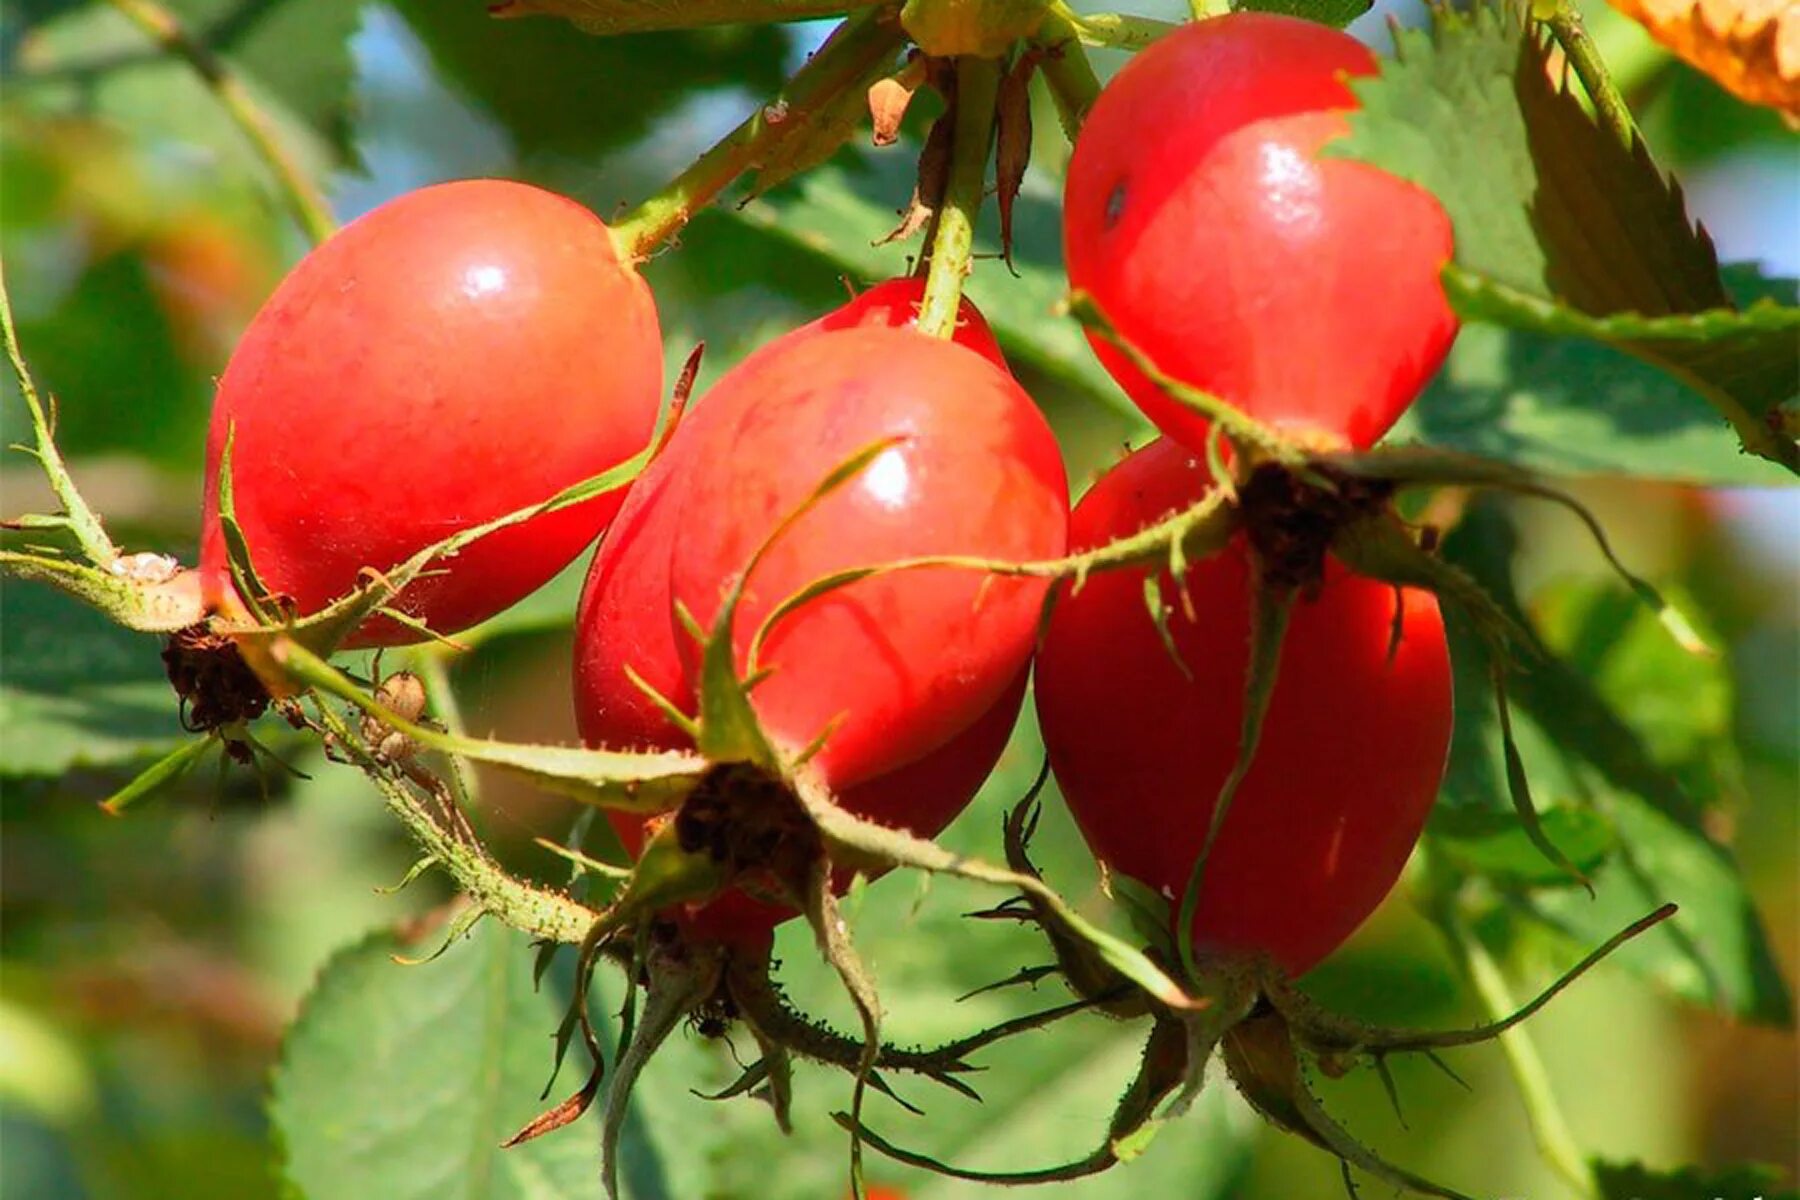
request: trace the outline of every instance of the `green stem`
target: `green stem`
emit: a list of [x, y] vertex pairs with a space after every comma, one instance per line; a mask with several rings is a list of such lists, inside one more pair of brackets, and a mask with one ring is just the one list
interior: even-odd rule
[[[606, 36], [629, 33], [697, 28], [710, 25], [782, 23], [841, 15], [849, 11], [877, 7], [877, 0], [681, 0], [674, 2], [607, 3], [584, 6], [581, 29], [589, 35]], [[515, 0], [489, 6], [494, 15], [505, 18], [530, 16], [559, 6]]]
[[1059, 119], [1068, 140], [1073, 145], [1088, 112], [1100, 95], [1101, 85], [1084, 48], [1080, 19], [1061, 2], [1050, 7], [1033, 41], [1044, 50], [1040, 68], [1058, 112]]
[[1134, 53], [1143, 50], [1160, 38], [1181, 28], [1181, 24], [1131, 14], [1114, 13], [1076, 14], [1058, 5], [1068, 16], [1073, 28], [1082, 41], [1089, 45]]
[[[1516, 1024], [1498, 1035], [1498, 1040], [1521, 1095], [1534, 1139], [1549, 1166], [1583, 1197], [1596, 1197], [1595, 1179], [1554, 1094], [1544, 1063], [1526, 1028]], [[1516, 1004], [1499, 965], [1446, 899], [1436, 914], [1437, 922], [1490, 1017], [1498, 1022], [1516, 1011]]]
[[[448, 672], [448, 659], [455, 652], [439, 643], [429, 643], [419, 648], [413, 659], [429, 702], [429, 710], [452, 736], [467, 737], [467, 727]], [[468, 760], [461, 755], [446, 755], [451, 771], [450, 781], [458, 803], [467, 813], [478, 806], [480, 798], [479, 778]]]
[[836, 100], [849, 86], [863, 77], [882, 56], [896, 52], [903, 38], [896, 26], [879, 20], [879, 12], [869, 12], [845, 21], [770, 103], [763, 105], [662, 189], [612, 223], [612, 233], [622, 259], [643, 261], [761, 158], [767, 148], [786, 134], [788, 126]]
[[1635, 124], [1627, 102], [1614, 83], [1584, 22], [1579, 10], [1571, 0], [1558, 0], [1544, 18], [1564, 51], [1592, 102], [1601, 124], [1629, 148], [1637, 139]]
[[921, 332], [947, 339], [954, 336], [964, 281], [970, 271], [975, 223], [985, 192], [986, 168], [993, 138], [1001, 73], [999, 61], [970, 56], [957, 60], [956, 108], [949, 174], [930, 253], [930, 266], [918, 323]]
[[379, 788], [390, 812], [401, 821], [429, 858], [436, 861], [479, 909], [534, 938], [557, 943], [580, 944], [600, 915], [566, 895], [524, 882], [508, 874], [483, 848], [452, 833], [407, 785], [389, 775], [366, 750], [356, 732], [323, 701], [318, 706], [323, 722], [335, 741]]
[[0, 335], [4, 340], [6, 352], [29, 412], [34, 444], [30, 451], [39, 461], [55, 497], [62, 508], [65, 525], [75, 537], [85, 556], [96, 566], [104, 568], [118, 560], [119, 552], [106, 533], [99, 519], [79, 492], [54, 441], [51, 419], [39, 396], [19, 345], [4, 277], [0, 273]]
[[1225, 0], [1189, 0], [1188, 8], [1194, 20], [1202, 20], [1224, 15], [1231, 11], [1230, 4]]
[[239, 78], [208, 46], [191, 35], [172, 12], [151, 0], [109, 0], [112, 5], [166, 51], [183, 59], [191, 66], [247, 138], [272, 173], [292, 214], [310, 239], [316, 243], [330, 236], [337, 226], [322, 193], [282, 146], [273, 121], [265, 114]]

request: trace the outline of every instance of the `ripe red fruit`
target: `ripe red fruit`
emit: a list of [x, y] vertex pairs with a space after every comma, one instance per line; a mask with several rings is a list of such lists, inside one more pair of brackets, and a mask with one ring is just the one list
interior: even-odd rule
[[[309, 613], [354, 588], [360, 568], [390, 569], [443, 537], [534, 503], [629, 458], [649, 440], [662, 390], [661, 342], [653, 299], [635, 268], [620, 259], [605, 224], [574, 201], [527, 185], [485, 179], [428, 187], [393, 200], [345, 227], [295, 266], [246, 331], [220, 383], [209, 435], [201, 567], [210, 605], [233, 606], [217, 509], [218, 475], [228, 436], [232, 439], [234, 506], [262, 583]], [[602, 530], [622, 501], [622, 490], [483, 538], [405, 589], [396, 606], [442, 633], [462, 629], [504, 609], [544, 583]], [[376, 617], [357, 631], [355, 645], [397, 644], [419, 639], [398, 623]]]
[[[681, 660], [669, 576], [671, 549], [684, 535], [683, 506], [693, 482], [716, 468], [701, 457], [701, 427], [759, 402], [760, 391], [721, 384], [698, 402], [668, 446], [632, 490], [592, 563], [578, 616], [575, 673], [577, 717], [587, 743], [619, 748], [671, 749], [688, 747], [685, 736], [625, 673], [627, 667], [686, 713], [695, 711], [694, 691]], [[981, 717], [920, 758], [841, 790], [838, 799], [854, 813], [925, 836], [937, 834], [973, 796], [1003, 750], [1022, 699], [1025, 674], [1022, 668]], [[782, 359], [798, 345], [845, 325], [903, 326], [910, 323], [922, 282], [898, 279], [869, 290], [855, 302], [764, 347], [732, 373], [734, 377], [760, 358]], [[766, 941], [774, 925], [792, 914], [733, 892], [691, 912], [687, 921], [696, 934], [738, 944]], [[956, 339], [1000, 363], [999, 352], [978, 313], [965, 302]], [[607, 814], [634, 858], [645, 840], [644, 823], [628, 815]], [[816, 452], [796, 445], [790, 457], [811, 459]]]
[[[1207, 861], [1192, 935], [1202, 952], [1266, 952], [1292, 975], [1306, 971], [1345, 940], [1389, 892], [1425, 822], [1442, 778], [1451, 732], [1451, 675], [1441, 614], [1431, 594], [1361, 578], [1328, 557], [1320, 593], [1296, 599], [1258, 752]], [[1250, 634], [1250, 566], [1241, 536], [1220, 555], [1192, 565], [1181, 583], [1197, 619], [1188, 619], [1175, 586], [1161, 581], [1171, 634], [1191, 680], [1171, 660], [1146, 610], [1141, 570], [1096, 574], [1078, 591], [1060, 597], [1037, 662], [1036, 703], [1052, 770], [1089, 845], [1102, 861], [1179, 902], [1239, 745]], [[1185, 448], [1164, 438], [1137, 452], [1101, 478], [1073, 513], [1071, 541], [1079, 549], [1127, 535], [1203, 495], [1210, 474]], [[1389, 657], [1396, 603], [1402, 606], [1401, 638]]]
[[[1346, 34], [1295, 17], [1239, 13], [1187, 25], [1156, 42], [1119, 72], [1089, 113], [1070, 162], [1065, 193], [1064, 250], [1071, 286], [1090, 293], [1121, 334], [1169, 375], [1228, 400], [1267, 423], [1366, 448], [1391, 427], [1440, 364], [1458, 328], [1437, 277], [1453, 251], [1450, 221], [1430, 193], [1363, 163], [1317, 158], [1320, 146], [1347, 131], [1344, 111], [1357, 107], [1345, 77], [1375, 73], [1371, 51]], [[1167, 397], [1111, 346], [1094, 337], [1098, 357], [1134, 400], [1164, 431], [1195, 449], [1203, 449], [1208, 422]]]
[[[708, 465], [690, 481], [670, 568], [674, 596], [709, 627], [730, 584], [788, 515], [795, 512], [831, 471], [883, 439], [894, 439], [855, 479], [820, 502], [769, 547], [750, 577], [736, 625], [739, 665], [760, 622], [783, 600], [835, 570], [928, 555], [957, 554], [1013, 560], [1061, 555], [1067, 532], [1067, 485], [1057, 445], [1040, 412], [1009, 375], [962, 347], [902, 330], [863, 328], [818, 335], [748, 361], [720, 382], [707, 403], [718, 407], [690, 431], [694, 460]], [[831, 730], [814, 763], [827, 783], [846, 788], [916, 759], [973, 723], [1006, 689], [1030, 656], [1044, 584], [951, 567], [881, 574], [830, 594], [781, 620], [764, 644], [758, 666], [773, 669], [751, 698], [768, 732], [795, 752]], [[692, 678], [697, 651], [686, 641], [680, 647]]]

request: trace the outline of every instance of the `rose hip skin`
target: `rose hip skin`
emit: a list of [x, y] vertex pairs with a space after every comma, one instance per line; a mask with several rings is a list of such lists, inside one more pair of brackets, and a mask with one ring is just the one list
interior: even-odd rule
[[[1228, 400], [1261, 421], [1365, 448], [1392, 426], [1439, 366], [1458, 329], [1438, 279], [1453, 250], [1450, 221], [1430, 193], [1364, 163], [1318, 158], [1319, 147], [1348, 130], [1344, 113], [1357, 105], [1345, 79], [1376, 71], [1372, 53], [1350, 36], [1295, 17], [1240, 12], [1184, 26], [1134, 58], [1106, 88], [1086, 119], [1070, 163], [1065, 193], [1064, 253], [1071, 286], [1091, 294], [1121, 335], [1169, 375]], [[1194, 449], [1203, 449], [1209, 423], [1165, 395], [1097, 335], [1090, 339], [1107, 370], [1163, 430]]]
[[[479, 179], [428, 187], [393, 200], [347, 226], [303, 259], [280, 285], [241, 339], [217, 391], [209, 436], [201, 563], [209, 604], [234, 605], [217, 510], [217, 481], [228, 436], [231, 440], [235, 510], [263, 585], [310, 613], [354, 588], [360, 568], [388, 569], [454, 532], [530, 505], [629, 458], [649, 440], [662, 390], [661, 344], [653, 298], [634, 268], [619, 260], [606, 225], [574, 201], [524, 184]], [[440, 632], [454, 632], [498, 613], [541, 585], [598, 535], [622, 501], [623, 489], [482, 538], [407, 587], [395, 606]], [[375, 617], [357, 632], [352, 645], [399, 644], [419, 638], [398, 623]]]
[[[1431, 594], [1357, 577], [1329, 557], [1320, 593], [1295, 600], [1274, 692], [1253, 766], [1235, 798], [1206, 865], [1192, 936], [1203, 953], [1266, 953], [1293, 975], [1306, 971], [1342, 943], [1380, 903], [1401, 872], [1438, 792], [1451, 733], [1451, 676], [1441, 615]], [[1221, 555], [1193, 564], [1182, 583], [1198, 620], [1189, 620], [1176, 588], [1162, 580], [1171, 634], [1191, 680], [1171, 660], [1146, 611], [1141, 570], [1096, 574], [1079, 591], [1059, 597], [1037, 664], [1036, 703], [1051, 767], [1076, 820], [1097, 858], [1179, 902], [1239, 744], [1250, 637], [1250, 565], [1240, 536]], [[1210, 475], [1184, 447], [1162, 438], [1103, 475], [1074, 511], [1070, 541], [1077, 550], [1114, 540], [1202, 497]], [[1402, 605], [1401, 639], [1388, 657], [1396, 604]]]
[[[692, 431], [696, 459], [709, 465], [689, 483], [670, 569], [675, 599], [709, 628], [732, 581], [769, 542], [745, 589], [735, 628], [740, 671], [751, 639], [766, 616], [799, 590], [836, 571], [923, 556], [967, 555], [1008, 561], [1060, 556], [1068, 530], [1066, 480], [1057, 445], [1040, 412], [1009, 375], [961, 346], [909, 332], [876, 327], [827, 333], [796, 343], [779, 355], [758, 355], [721, 380], [708, 401], [720, 410]], [[812, 764], [834, 788], [849, 787], [917, 758], [971, 724], [1000, 696], [1029, 659], [1045, 585], [1035, 580], [939, 566], [879, 574], [817, 598], [779, 621], [763, 644], [757, 668], [771, 670], [751, 698], [769, 734], [796, 752], [831, 732]], [[816, 504], [770, 544], [771, 535], [840, 465], [883, 441], [891, 442], [855, 478]], [[679, 645], [691, 680], [699, 655], [690, 641]]]
[[[685, 713], [695, 712], [695, 696], [683, 669], [673, 622], [668, 570], [671, 546], [679, 535], [683, 488], [702, 468], [692, 461], [693, 431], [725, 411], [717, 395], [702, 396], [656, 462], [633, 487], [596, 556], [589, 573], [578, 616], [575, 673], [577, 716], [585, 742], [617, 748], [678, 749], [691, 745], [686, 737], [626, 674], [626, 666]], [[927, 837], [936, 835], [972, 798], [1004, 749], [1021, 702], [1026, 676], [1024, 670], [976, 722], [919, 759], [844, 790], [838, 798], [853, 813]], [[849, 305], [792, 332], [756, 352], [773, 355], [824, 332], [864, 324], [900, 327], [912, 322], [923, 281], [905, 279], [877, 285]], [[793, 914], [734, 891], [687, 911], [686, 924], [694, 935], [741, 945], [766, 944], [773, 926]], [[956, 339], [1003, 367], [999, 351], [979, 314], [965, 301]], [[634, 859], [646, 838], [645, 822], [627, 814], [606, 814]], [[738, 391], [740, 403], [755, 399], [750, 392]]]

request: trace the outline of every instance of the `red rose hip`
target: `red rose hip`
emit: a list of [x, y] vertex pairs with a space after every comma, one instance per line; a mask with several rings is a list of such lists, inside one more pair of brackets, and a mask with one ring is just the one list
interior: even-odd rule
[[[240, 341], [218, 389], [209, 436], [201, 566], [209, 603], [233, 605], [217, 508], [219, 470], [230, 438], [235, 511], [263, 585], [310, 613], [354, 588], [361, 568], [389, 569], [451, 534], [529, 505], [624, 461], [647, 444], [663, 387], [661, 345], [654, 302], [641, 276], [619, 256], [606, 225], [574, 201], [527, 185], [482, 179], [444, 184], [402, 195], [345, 227], [299, 262], [264, 306]], [[482, 538], [406, 587], [394, 606], [439, 632], [455, 632], [501, 611], [543, 583], [600, 533], [622, 500], [623, 489]], [[353, 644], [396, 644], [420, 638], [399, 623], [377, 616], [356, 632]]]
[[[1423, 826], [1441, 783], [1451, 733], [1451, 673], [1442, 619], [1434, 596], [1355, 576], [1329, 557], [1318, 595], [1296, 597], [1259, 748], [1206, 863], [1192, 935], [1202, 953], [1266, 953], [1293, 975], [1306, 971], [1346, 939], [1391, 890]], [[1052, 770], [1082, 832], [1099, 860], [1180, 902], [1220, 790], [1238, 755], [1250, 639], [1251, 577], [1241, 535], [1220, 554], [1191, 565], [1180, 585], [1192, 604], [1193, 618], [1166, 576], [1161, 583], [1172, 638], [1187, 674], [1172, 660], [1145, 607], [1143, 571], [1098, 573], [1058, 602], [1037, 661], [1036, 704]], [[1100, 479], [1075, 510], [1070, 539], [1077, 550], [1128, 535], [1203, 496], [1210, 473], [1185, 447], [1164, 438], [1135, 453]]]
[[[1086, 119], [1070, 163], [1065, 192], [1064, 249], [1070, 284], [1092, 296], [1121, 335], [1169, 375], [1225, 399], [1267, 423], [1332, 444], [1368, 447], [1393, 425], [1440, 364], [1458, 329], [1438, 278], [1453, 249], [1450, 221], [1430, 193], [1366, 164], [1318, 157], [1320, 146], [1347, 131], [1345, 112], [1357, 106], [1346, 79], [1376, 71], [1371, 51], [1346, 34], [1298, 18], [1239, 12], [1183, 26], [1134, 58], [1105, 89]], [[1092, 339], [1103, 364], [1161, 429], [1194, 449], [1203, 449], [1209, 423], [1167, 396], [1098, 335]]]

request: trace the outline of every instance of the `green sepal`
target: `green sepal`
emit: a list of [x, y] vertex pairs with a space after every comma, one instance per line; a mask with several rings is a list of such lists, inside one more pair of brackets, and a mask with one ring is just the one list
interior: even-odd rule
[[197, 766], [207, 750], [216, 744], [211, 736], [199, 736], [184, 741], [98, 805], [101, 809], [112, 815], [119, 815], [132, 804], [156, 794], [178, 782]]
[[643, 815], [656, 815], [677, 808], [704, 775], [710, 764], [700, 755], [676, 751], [635, 753], [562, 746], [518, 744], [461, 736], [410, 721], [389, 710], [298, 641], [278, 638], [271, 645], [271, 655], [285, 674], [307, 686], [341, 698], [425, 748], [495, 766], [525, 776], [544, 789], [594, 806]]

